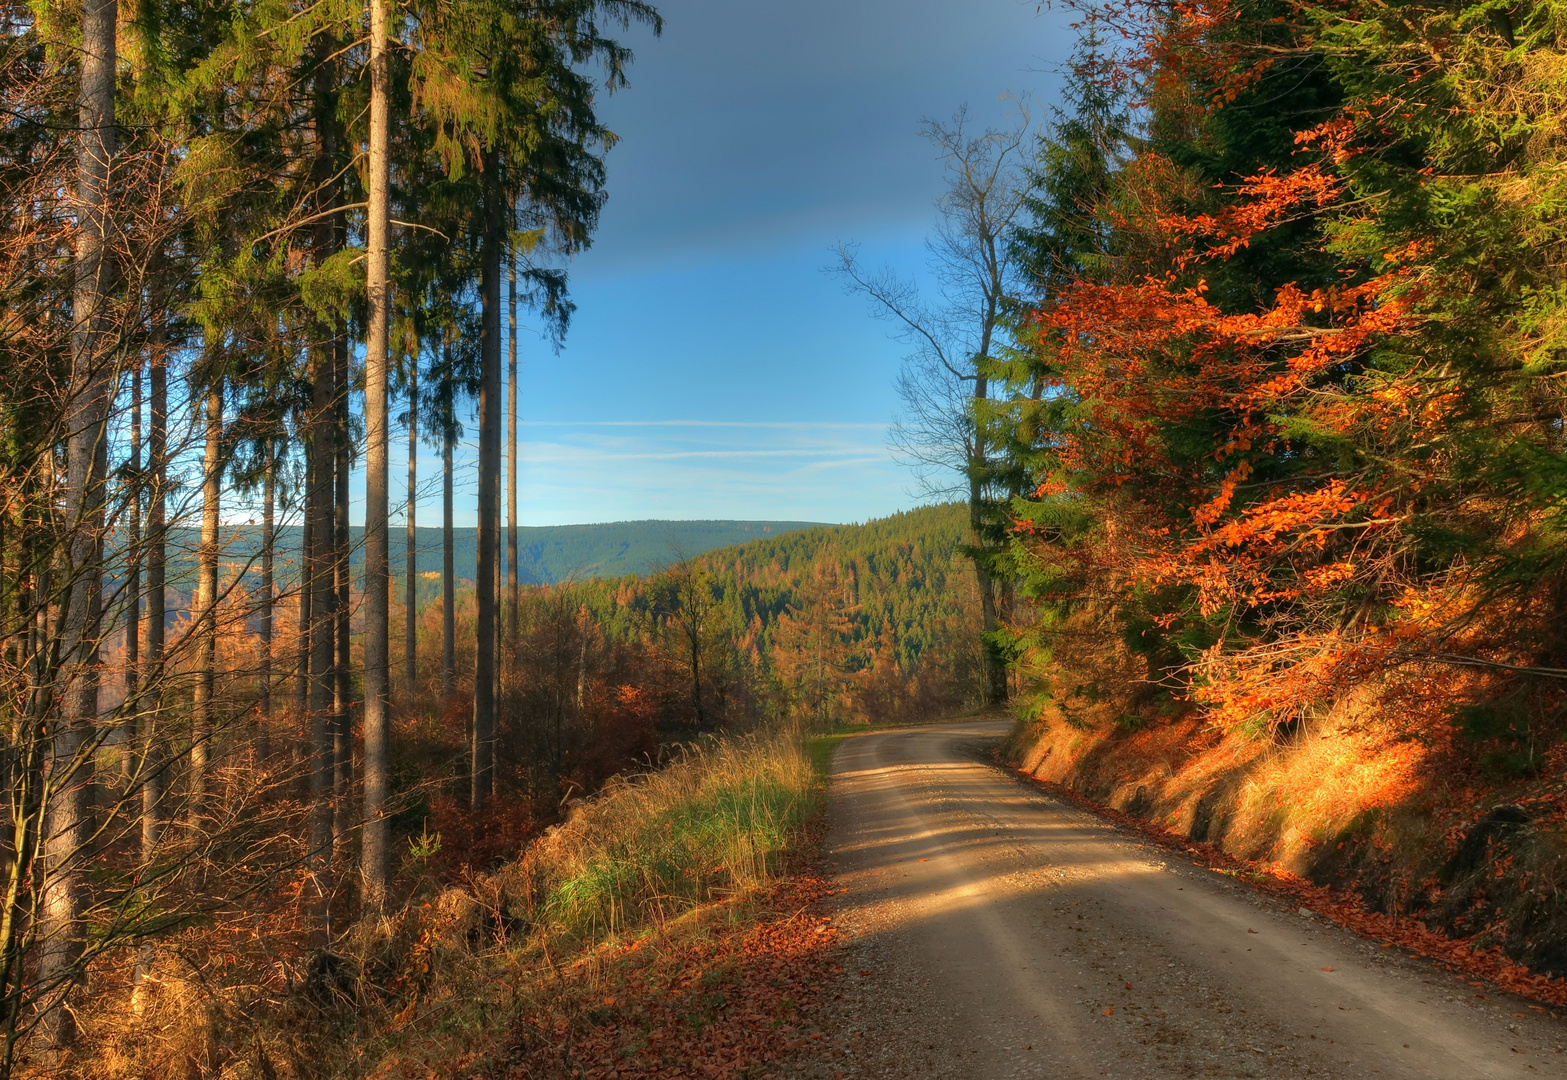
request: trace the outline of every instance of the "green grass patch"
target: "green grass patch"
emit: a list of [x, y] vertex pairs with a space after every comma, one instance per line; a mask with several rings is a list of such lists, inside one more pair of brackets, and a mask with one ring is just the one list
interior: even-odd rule
[[807, 741], [807, 751], [813, 772], [819, 782], [825, 783], [830, 774], [833, 756], [839, 743], [849, 736], [850, 732], [839, 732], [835, 733], [810, 737]]
[[758, 888], [778, 876], [793, 832], [814, 814], [820, 795], [818, 751], [796, 737], [780, 736], [708, 743], [656, 773], [617, 784], [532, 848], [525, 860], [534, 895], [542, 898], [539, 922], [552, 934], [595, 941], [667, 920], [706, 902]]

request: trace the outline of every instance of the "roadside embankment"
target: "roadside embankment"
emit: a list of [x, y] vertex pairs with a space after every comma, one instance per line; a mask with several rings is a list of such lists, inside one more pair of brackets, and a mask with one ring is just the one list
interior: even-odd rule
[[1542, 976], [1567, 975], [1567, 791], [1560, 768], [1547, 767], [1534, 776], [1495, 777], [1470, 766], [1443, 738], [1416, 739], [1365, 716], [1337, 715], [1272, 736], [1222, 731], [1195, 719], [1075, 727], [1059, 719], [1018, 723], [1001, 755], [1027, 775], [1176, 837], [1201, 844], [1279, 882], [1330, 888], [1321, 903], [1358, 908], [1376, 923], [1358, 926], [1451, 961], [1487, 958], [1485, 974], [1515, 989], [1567, 1003], [1567, 994], [1519, 971], [1513, 961]]
[[490, 1077], [699, 1076], [763, 1064], [792, 1049], [804, 1035], [797, 1028], [827, 970], [830, 935], [816, 909], [828, 886], [808, 860], [826, 779], [805, 740], [787, 735], [710, 742], [655, 773], [614, 782], [500, 871], [461, 890], [447, 890], [435, 905], [470, 910], [467, 920], [442, 930], [446, 942], [489, 938], [489, 948], [470, 948], [447, 977], [432, 979], [422, 1004], [410, 1003], [431, 1017], [423, 1033], [385, 1048], [376, 1076], [423, 1076], [428, 1071]]
[[[47, 1075], [104, 1078], [230, 1076], [240, 1080], [424, 1080], [431, 1077], [558, 1077], [722, 1075], [775, 1060], [809, 1038], [802, 1026], [831, 968], [832, 932], [818, 908], [830, 889], [812, 860], [826, 781], [822, 748], [791, 734], [706, 741], [655, 772], [614, 781], [500, 868], [443, 886], [430, 881], [385, 917], [365, 916], [327, 947], [221, 985], [200, 982], [171, 958], [150, 973], [158, 988], [141, 1012], [116, 1026], [89, 1025], [87, 1040]], [[426, 836], [407, 854], [406, 879], [439, 848], [439, 836]]]

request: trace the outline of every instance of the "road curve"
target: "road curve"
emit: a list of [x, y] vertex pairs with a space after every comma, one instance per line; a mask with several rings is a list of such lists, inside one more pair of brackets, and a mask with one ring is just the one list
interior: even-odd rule
[[1469, 985], [1416, 959], [1400, 956], [1117, 829], [1026, 784], [991, 763], [990, 753], [1008, 725], [986, 722], [874, 733], [843, 740], [834, 760], [828, 851], [842, 891], [835, 917], [846, 938], [845, 970], [823, 1023], [829, 1058], [798, 1069], [812, 1075], [968, 1078], [1035, 1077], [1400, 1077], [1481, 1078], [1567, 1076], [1567, 1026], [1511, 997]]

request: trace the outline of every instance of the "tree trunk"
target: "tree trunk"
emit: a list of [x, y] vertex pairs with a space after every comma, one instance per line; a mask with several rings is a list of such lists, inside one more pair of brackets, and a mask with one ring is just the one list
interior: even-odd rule
[[417, 645], [417, 535], [416, 537], [418, 423], [418, 349], [410, 359], [408, 410], [407, 503], [405, 523], [405, 695], [408, 709], [412, 706], [417, 687], [418, 666]]
[[477, 608], [470, 793], [470, 806], [476, 810], [492, 795], [495, 716], [496, 611], [499, 502], [500, 431], [500, 291], [503, 217], [495, 162], [492, 155], [486, 174], [485, 220], [480, 284], [481, 322], [479, 400], [479, 433], [476, 600]]
[[[973, 549], [975, 553], [975, 581], [979, 587], [979, 612], [984, 629], [983, 653], [984, 657], [984, 705], [1004, 705], [1008, 696], [1008, 683], [1006, 679], [1006, 661], [991, 641], [1000, 624], [995, 601], [995, 583], [986, 562], [987, 543], [984, 534], [984, 475], [990, 464], [984, 441], [976, 419], [973, 449], [968, 456], [968, 527], [973, 534]], [[989, 396], [989, 381], [982, 370], [975, 380], [975, 404]], [[984, 337], [984, 351], [989, 350], [989, 328]]]
[[135, 717], [139, 709], [141, 605], [142, 516], [141, 503], [145, 486], [142, 470], [142, 438], [143, 402], [142, 365], [138, 362], [132, 373], [131, 388], [130, 448], [127, 469], [130, 479], [130, 497], [128, 501], [127, 562], [124, 595], [124, 699], [130, 710], [128, 722], [123, 732], [122, 757], [126, 778], [134, 777], [136, 760]]
[[348, 424], [349, 398], [348, 344], [344, 326], [339, 322], [333, 339], [334, 467], [332, 562], [335, 593], [334, 619], [333, 704], [331, 727], [333, 750], [333, 822], [334, 850], [343, 850], [352, 827], [353, 809], [351, 794], [351, 654], [350, 623], [351, 585], [349, 555], [350, 544], [348, 514], [351, 461], [351, 442]]
[[455, 433], [454, 405], [450, 383], [450, 351], [448, 347], [446, 357], [448, 374], [443, 403], [443, 442], [442, 446], [443, 478], [443, 550], [442, 591], [443, 605], [442, 678], [443, 710], [450, 705], [455, 692], [455, 626], [454, 617], [455, 595], [454, 556], [454, 483], [453, 460]]
[[336, 591], [334, 578], [333, 459], [335, 455], [332, 350], [328, 343], [314, 348], [311, 376], [314, 383], [309, 451], [313, 459], [307, 501], [309, 520], [309, 550], [305, 571], [309, 594], [309, 645], [308, 744], [310, 749], [309, 786], [311, 799], [309, 865], [315, 881], [320, 918], [330, 940], [330, 898], [332, 894], [334, 747], [333, 743]]
[[[85, 797], [98, 707], [97, 648], [101, 616], [101, 574], [103, 485], [105, 480], [112, 338], [105, 309], [112, 279], [112, 256], [108, 249], [111, 163], [116, 147], [114, 123], [116, 0], [84, 0], [78, 106], [77, 185], [78, 208], [73, 305], [74, 324], [67, 418], [66, 484], [63, 511], [68, 535], [65, 553], [70, 569], [61, 640], [64, 713], [53, 726], [41, 906], [39, 982], [57, 985], [61, 994], [81, 976], [78, 967], [83, 948], [81, 880], [78, 862], [89, 836]], [[56, 1005], [40, 1021], [44, 1042], [56, 1047], [70, 1046], [78, 1033], [71, 1011]]]
[[167, 444], [167, 360], [159, 341], [154, 342], [150, 362], [150, 408], [147, 452], [150, 484], [147, 518], [146, 647], [143, 685], [149, 695], [139, 712], [140, 721], [141, 775], [141, 846], [144, 860], [151, 858], [159, 840], [162, 824], [164, 779], [158, 726], [161, 715], [166, 612]]
[[[318, 322], [309, 360], [311, 399], [307, 448], [309, 483], [306, 499], [309, 543], [304, 575], [308, 591], [309, 688], [307, 713], [310, 808], [307, 865], [315, 892], [316, 920], [326, 944], [332, 940], [333, 859], [334, 729], [336, 611], [334, 490], [337, 423], [336, 378], [339, 326]], [[314, 169], [320, 217], [313, 230], [312, 245], [315, 264], [320, 265], [336, 251], [339, 237], [334, 215], [327, 215], [339, 202], [335, 176], [339, 166], [335, 122], [335, 66], [328, 56], [333, 43], [323, 38], [314, 75], [313, 123], [316, 139]]]
[[310, 678], [310, 632], [311, 622], [309, 565], [312, 557], [311, 514], [308, 493], [314, 489], [314, 455], [308, 450], [308, 432], [305, 439], [307, 449], [305, 486], [306, 501], [300, 529], [299, 569], [297, 599], [298, 609], [294, 699], [293, 711], [296, 721], [303, 722], [308, 712]]
[[374, 911], [383, 907], [387, 882], [387, 831], [384, 808], [387, 786], [387, 751], [390, 690], [389, 651], [389, 512], [388, 339], [391, 293], [389, 281], [389, 105], [386, 0], [370, 0], [370, 73], [371, 77], [367, 233], [367, 285], [369, 309], [365, 377], [366, 469], [365, 542], [364, 718], [362, 875], [365, 904]]
[[223, 376], [214, 371], [208, 373], [209, 384], [205, 398], [206, 422], [203, 479], [202, 519], [198, 559], [198, 577], [194, 608], [195, 681], [192, 705], [188, 792], [192, 821], [202, 818], [207, 798], [206, 783], [213, 732], [213, 704], [215, 681], [220, 502], [222, 473], [221, 446], [223, 426]]
[[274, 558], [276, 537], [275, 518], [276, 492], [275, 488], [276, 438], [269, 433], [265, 439], [263, 489], [263, 507], [259, 625], [258, 709], [259, 725], [255, 754], [258, 765], [263, 764], [270, 755], [269, 739], [272, 716], [272, 654], [273, 650], [275, 573]]
[[[167, 411], [166, 362], [160, 335], [155, 327], [149, 352], [149, 426], [147, 436], [147, 496], [146, 532], [145, 645], [141, 683], [143, 698], [137, 709], [138, 781], [140, 785], [140, 857], [144, 866], [153, 862], [161, 835], [165, 781], [159, 724], [162, 712], [162, 666], [165, 636], [166, 494]], [[151, 945], [142, 945], [133, 970], [131, 1004], [137, 1016], [145, 1008], [147, 983], [153, 959]]]
[[580, 722], [583, 710], [586, 684], [586, 664], [590, 618], [589, 610], [586, 604], [582, 604], [579, 609], [578, 617], [579, 627], [579, 648], [575, 702], [577, 716]]
[[515, 649], [519, 638], [519, 618], [520, 590], [518, 560], [518, 393], [516, 264], [514, 257], [508, 264], [508, 283], [507, 442], [508, 510], [506, 555], [508, 592], [507, 605], [507, 641], [509, 648]]

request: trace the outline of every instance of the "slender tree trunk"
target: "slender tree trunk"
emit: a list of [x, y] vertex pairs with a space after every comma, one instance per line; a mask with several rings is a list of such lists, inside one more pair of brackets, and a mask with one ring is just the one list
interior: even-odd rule
[[477, 809], [492, 795], [495, 718], [496, 613], [499, 500], [500, 430], [500, 291], [503, 216], [493, 157], [486, 175], [486, 223], [481, 266], [481, 325], [479, 403], [478, 520], [476, 590], [477, 613], [470, 786], [470, 806]]
[[[149, 426], [147, 435], [146, 614], [144, 666], [141, 681], [142, 699], [137, 711], [138, 780], [140, 784], [140, 852], [142, 865], [150, 865], [155, 858], [162, 832], [165, 779], [159, 727], [162, 714], [163, 659], [165, 638], [166, 494], [167, 413], [166, 358], [157, 326], [149, 350]], [[142, 945], [133, 970], [131, 1005], [137, 1016], [143, 1012], [153, 956], [151, 945]]]
[[223, 429], [223, 375], [212, 371], [206, 376], [210, 381], [205, 398], [206, 425], [203, 470], [202, 521], [198, 556], [198, 576], [195, 603], [195, 679], [191, 718], [191, 742], [188, 785], [192, 821], [202, 818], [207, 800], [206, 781], [213, 735], [218, 585], [219, 529], [222, 471], [221, 444]]
[[[80, 977], [79, 964], [83, 948], [80, 858], [89, 836], [86, 796], [98, 709], [97, 640], [100, 631], [103, 496], [107, 459], [107, 423], [112, 383], [110, 376], [112, 341], [106, 309], [113, 273], [110, 250], [111, 165], [116, 147], [114, 120], [116, 0], [83, 0], [78, 109], [77, 182], [78, 213], [73, 304], [74, 327], [69, 388], [64, 519], [69, 532], [65, 554], [71, 569], [62, 628], [63, 714], [54, 725], [49, 767], [40, 933], [42, 944], [38, 974], [43, 986], [55, 985], [61, 994]], [[41, 1032], [47, 1044], [63, 1048], [76, 1041], [76, 1025], [71, 1011], [56, 1004], [41, 1017]]]
[[334, 748], [333, 744], [336, 591], [334, 577], [333, 460], [335, 456], [332, 351], [329, 344], [319, 344], [314, 351], [311, 375], [314, 383], [309, 451], [313, 459], [307, 501], [309, 551], [305, 572], [309, 596], [309, 688], [307, 708], [310, 756], [309, 787], [311, 800], [309, 865], [314, 876], [320, 917], [330, 941], [330, 899], [332, 895]]
[[350, 542], [348, 513], [351, 460], [351, 442], [348, 424], [349, 396], [348, 345], [344, 328], [340, 322], [333, 340], [334, 374], [334, 409], [333, 578], [335, 587], [332, 738], [333, 748], [333, 830], [335, 850], [343, 851], [353, 824], [351, 716], [351, 651], [350, 628], [351, 585], [349, 552]]
[[579, 627], [579, 648], [575, 702], [578, 719], [582, 717], [586, 683], [586, 664], [590, 617], [587, 605], [583, 603], [579, 609], [578, 617]]
[[311, 594], [309, 568], [312, 556], [311, 517], [308, 493], [314, 489], [314, 455], [308, 451], [308, 434], [306, 434], [306, 473], [305, 484], [306, 500], [300, 528], [299, 570], [297, 598], [298, 608], [296, 656], [293, 712], [297, 720], [304, 721], [308, 710], [310, 679], [310, 637], [311, 617], [310, 600]]
[[264, 444], [263, 506], [259, 632], [258, 714], [259, 720], [256, 753], [257, 764], [263, 764], [270, 755], [269, 739], [272, 716], [272, 660], [274, 629], [274, 604], [275, 576], [274, 557], [276, 537], [275, 518], [276, 493], [275, 488], [276, 438], [269, 434]]
[[[443, 707], [449, 706], [455, 692], [455, 611], [454, 536], [454, 464], [455, 421], [452, 414], [454, 406], [449, 381], [443, 404], [443, 549], [442, 592], [443, 601], [442, 678]], [[448, 372], [450, 365], [450, 354], [447, 350]]]
[[[309, 416], [307, 508], [309, 549], [304, 571], [309, 595], [309, 688], [307, 713], [310, 805], [308, 866], [316, 892], [317, 918], [325, 943], [332, 941], [333, 857], [333, 802], [335, 770], [334, 727], [336, 614], [334, 489], [336, 448], [336, 353], [339, 328], [335, 325], [317, 325], [318, 339], [311, 344], [309, 370], [312, 398]], [[334, 43], [322, 39], [314, 84], [315, 180], [318, 186], [321, 217], [314, 229], [312, 248], [318, 266], [337, 250], [338, 232], [335, 219], [324, 215], [339, 202], [334, 179], [338, 165], [334, 91], [335, 65], [326, 56]]]
[[371, 78], [367, 234], [367, 281], [369, 316], [366, 350], [366, 436], [364, 729], [362, 874], [365, 904], [376, 911], [384, 904], [388, 876], [386, 824], [384, 810], [388, 782], [387, 767], [390, 691], [389, 648], [389, 507], [388, 340], [391, 294], [389, 279], [389, 107], [386, 0], [370, 0], [370, 58]]
[[127, 463], [130, 485], [126, 580], [124, 594], [124, 699], [132, 711], [124, 732], [123, 754], [124, 770], [127, 777], [134, 776], [136, 756], [135, 717], [139, 711], [141, 588], [142, 534], [141, 504], [145, 486], [142, 470], [143, 401], [142, 366], [138, 363], [132, 373], [129, 459]]
[[508, 262], [508, 337], [507, 392], [508, 397], [507, 440], [508, 511], [506, 552], [508, 593], [507, 604], [507, 641], [509, 648], [515, 649], [519, 638], [519, 617], [520, 591], [518, 557], [518, 392], [516, 264], [514, 258]]
[[167, 445], [167, 360], [159, 341], [154, 342], [150, 363], [150, 422], [148, 436], [148, 463], [150, 482], [147, 527], [146, 640], [144, 691], [147, 700], [139, 711], [142, 785], [141, 842], [144, 861], [152, 858], [161, 834], [164, 782], [159, 725], [162, 713], [162, 692], [166, 613]]
[[417, 639], [417, 523], [418, 395], [418, 351], [416, 348], [410, 360], [408, 399], [408, 431], [407, 496], [405, 526], [405, 697], [408, 709], [412, 706], [417, 687], [418, 666]]

